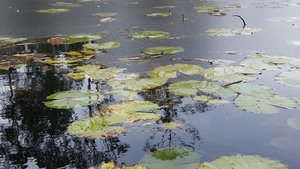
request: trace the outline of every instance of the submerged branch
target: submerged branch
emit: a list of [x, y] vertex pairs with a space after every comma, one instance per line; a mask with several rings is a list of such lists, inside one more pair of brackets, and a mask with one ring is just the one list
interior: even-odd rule
[[246, 23], [244, 19], [239, 15], [233, 15], [231, 16], [238, 17], [243, 21], [243, 30], [246, 26]]

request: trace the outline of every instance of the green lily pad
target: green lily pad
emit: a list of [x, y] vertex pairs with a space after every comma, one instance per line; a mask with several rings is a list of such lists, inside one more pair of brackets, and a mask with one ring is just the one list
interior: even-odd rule
[[[279, 107], [289, 109], [296, 108], [298, 105], [297, 101], [291, 98], [286, 97], [282, 96], [276, 95], [275, 91], [271, 88], [261, 85], [240, 84], [238, 85], [231, 85], [234, 87], [238, 86], [240, 88], [237, 90], [241, 91], [242, 94], [238, 95], [238, 96], [234, 101], [235, 105], [244, 110], [250, 112], [264, 114], [271, 114], [278, 113], [279, 111], [277, 107]], [[243, 94], [243, 91], [247, 91], [247, 94]]]
[[106, 42], [98, 44], [88, 43], [84, 44], [83, 47], [89, 49], [99, 50], [103, 50], [117, 48], [120, 46], [120, 43], [116, 41], [109, 41], [111, 42]]
[[50, 4], [54, 6], [65, 7], [79, 7], [83, 5], [81, 5], [67, 2], [57, 2]]
[[[12, 67], [11, 66], [5, 65], [0, 65], [0, 70], [8, 70]], [[19, 68], [27, 66], [27, 64], [17, 64], [12, 66], [14, 67], [12, 68]]]
[[236, 95], [236, 91], [230, 88], [224, 87], [223, 87], [220, 85], [211, 82], [205, 81], [190, 80], [186, 81], [181, 81], [174, 83], [170, 84], [168, 88], [170, 92], [180, 96], [196, 96], [198, 91], [202, 91], [202, 92], [215, 95], [223, 98], [227, 98]]
[[172, 65], [160, 66], [158, 67], [153, 70], [147, 72], [148, 75], [152, 77], [159, 77], [174, 78], [177, 76], [177, 72], [180, 72], [187, 75], [191, 75], [202, 74], [203, 70], [203, 68], [197, 65], [187, 64], [170, 64]]
[[275, 80], [279, 82], [280, 83], [284, 84], [288, 86], [295, 87], [300, 87], [300, 71], [298, 70], [292, 70], [294, 71], [282, 72], [276, 75]]
[[204, 95], [200, 95], [202, 96], [195, 96], [194, 95], [193, 100], [204, 102], [205, 102], [210, 105], [220, 105], [228, 103], [230, 103], [226, 100], [214, 99], [213, 97]]
[[107, 112], [111, 112], [109, 113], [115, 116], [120, 116], [124, 118], [129, 120], [129, 121], [133, 122], [141, 120], [159, 120], [161, 117], [161, 115], [154, 113], [153, 112], [157, 110], [159, 108], [157, 104], [147, 101], [134, 101], [130, 102], [124, 102], [117, 104], [108, 106], [105, 110]]
[[156, 88], [156, 87], [164, 85], [167, 82], [168, 78], [140, 78], [138, 79], [129, 79], [123, 80], [113, 79], [109, 81], [108, 82], [109, 85], [112, 86], [113, 89], [123, 89], [135, 91], [141, 91]]
[[152, 47], [141, 50], [143, 51], [140, 52], [152, 55], [160, 55], [158, 54], [165, 55], [169, 55], [179, 53], [184, 51], [185, 50], [181, 47], [177, 46], [155, 46], [157, 47]]
[[170, 147], [168, 148], [159, 149], [149, 154], [145, 155], [141, 160], [139, 163], [140, 164], [147, 167], [151, 169], [165, 169], [169, 168], [176, 169], [184, 169], [195, 168], [199, 167], [200, 155], [188, 149], [180, 147]]
[[65, 43], [70, 43], [72, 44], [82, 42], [86, 42], [98, 40], [103, 39], [105, 36], [101, 34], [96, 35], [90, 34], [75, 34], [73, 35], [64, 36], [62, 39], [62, 41]]
[[241, 169], [268, 169], [288, 169], [287, 165], [282, 164], [278, 161], [256, 155], [244, 155], [236, 154], [238, 155], [226, 156], [221, 156], [211, 162], [205, 162], [200, 165], [199, 169], [214, 169], [218, 168], [227, 169], [234, 169], [232, 168]]
[[261, 72], [262, 71], [253, 68], [240, 66], [219, 66], [214, 68], [206, 69], [204, 71], [204, 76], [208, 79], [210, 79], [216, 81], [228, 83], [232, 83], [241, 81], [242, 82], [249, 82], [257, 79], [256, 78], [256, 77], [251, 76], [247, 76], [245, 75], [254, 74], [260, 74]]
[[207, 35], [212, 36], [222, 37], [226, 37], [242, 35], [252, 35], [253, 33], [263, 31], [263, 29], [259, 28], [217, 28], [215, 29], [210, 29], [206, 31]]
[[57, 58], [55, 59], [47, 59], [43, 62], [45, 63], [48, 64], [70, 64], [83, 62], [83, 59], [81, 58], [77, 59], [61, 58]]
[[169, 32], [161, 31], [141, 31], [139, 32], [134, 32], [129, 35], [129, 38], [134, 39], [142, 39], [146, 38], [153, 39], [162, 39], [170, 37], [170, 33]]
[[225, 15], [225, 13], [222, 13], [226, 11], [226, 9], [225, 8], [221, 8], [214, 6], [197, 6], [199, 7], [195, 7], [193, 8], [197, 10], [197, 13], [207, 13], [213, 15]]
[[112, 78], [116, 76], [117, 76], [117, 74], [125, 70], [127, 70], [123, 68], [111, 67], [110, 68], [102, 69], [96, 70], [98, 69], [93, 69], [77, 73], [71, 73], [67, 74], [67, 78], [68, 77], [72, 79], [77, 80], [83, 79], [87, 76], [92, 79], [99, 80], [107, 80]]
[[182, 125], [177, 123], [171, 122], [169, 123], [165, 123], [161, 125], [162, 128], [167, 129], [174, 129], [178, 128], [181, 129], [182, 127]]
[[270, 55], [258, 54], [253, 54], [251, 55], [250, 55], [240, 63], [242, 65], [246, 67], [249, 67], [260, 70], [276, 70], [280, 68], [288, 68], [300, 65], [300, 60], [299, 58], [295, 58], [283, 56]]
[[156, 16], [162, 17], [166, 17], [171, 16], [171, 13], [169, 12], [167, 13], [149, 13], [145, 15], [148, 17], [158, 17]]
[[104, 116], [105, 117], [96, 116], [95, 117], [84, 119], [86, 120], [79, 120], [74, 122], [68, 127], [67, 132], [72, 135], [74, 135], [78, 137], [99, 138], [105, 138], [116, 137], [120, 135], [121, 134], [125, 133], [126, 130], [121, 126], [115, 126], [115, 124], [122, 123], [124, 122], [124, 119], [120, 117]]
[[104, 97], [104, 96], [96, 92], [88, 91], [74, 90], [70, 90], [72, 91], [65, 91], [59, 92], [49, 95], [44, 103], [47, 107], [58, 109], [67, 109], [72, 108], [85, 106], [90, 105], [97, 102], [101, 101]]
[[109, 17], [114, 17], [118, 14], [117, 13], [113, 13], [111, 12], [109, 13], [97, 13], [93, 14], [93, 16], [102, 17], [104, 18]]
[[59, 8], [53, 8], [49, 9], [44, 9], [36, 10], [37, 13], [44, 13], [51, 14], [62, 13], [69, 12], [69, 9]]
[[25, 41], [26, 40], [28, 39], [24, 38], [18, 38], [4, 37], [0, 37], [0, 47], [13, 44]]
[[300, 117], [292, 117], [294, 118], [290, 118], [287, 120], [287, 124], [291, 127], [297, 130], [300, 130]]

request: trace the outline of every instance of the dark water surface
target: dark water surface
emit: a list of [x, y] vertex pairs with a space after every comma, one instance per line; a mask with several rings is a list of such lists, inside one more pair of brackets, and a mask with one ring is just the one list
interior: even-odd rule
[[[157, 122], [157, 126], [170, 119], [184, 125], [183, 130], [159, 130], [155, 132], [149, 128], [140, 126], [132, 129], [119, 137], [106, 139], [92, 139], [78, 138], [70, 135], [66, 132], [67, 128], [74, 120], [88, 118], [96, 107], [85, 107], [66, 110], [51, 109], [45, 106], [43, 102], [47, 96], [55, 92], [76, 89], [87, 89], [87, 81], [71, 81], [62, 73], [42, 72], [44, 65], [34, 64], [18, 70], [10, 75], [5, 71], [0, 71], [0, 168], [26, 168], [30, 169], [43, 168], [87, 168], [91, 166], [97, 166], [103, 161], [115, 160], [119, 163], [124, 162], [129, 165], [136, 164], [147, 153], [154, 149], [178, 146], [188, 147], [193, 149], [202, 156], [199, 162], [210, 161], [219, 156], [236, 154], [259, 155], [279, 160], [291, 169], [298, 169], [300, 165], [300, 131], [290, 128], [286, 122], [289, 118], [299, 116], [300, 108], [290, 110], [280, 109], [280, 113], [269, 115], [254, 114], [243, 111], [232, 104], [227, 104], [217, 107], [200, 104], [188, 98], [183, 98], [175, 103], [171, 110], [160, 111], [164, 118]], [[60, 34], [67, 34], [86, 33], [97, 34], [102, 33], [106, 35], [105, 41], [114, 40], [121, 42], [120, 48], [110, 50], [105, 54], [100, 54], [90, 60], [108, 66], [117, 66], [127, 68], [127, 72], [144, 72], [160, 65], [165, 65], [175, 63], [194, 63], [209, 68], [209, 64], [195, 61], [194, 58], [226, 59], [239, 62], [249, 54], [257, 52], [273, 55], [282, 55], [299, 58], [300, 48], [285, 41], [300, 38], [300, 28], [293, 26], [290, 22], [275, 23], [266, 20], [275, 17], [299, 17], [300, 5], [291, 0], [244, 1], [240, 0], [235, 1], [165, 0], [156, 1], [150, 0], [112, 0], [93, 2], [79, 2], [70, 0], [66, 1], [84, 5], [77, 8], [71, 8], [69, 13], [55, 14], [38, 14], [34, 10], [44, 8], [54, 8], [49, 4], [57, 1], [51, 0], [0, 0], [0, 37], [5, 36], [31, 38], [48, 38]], [[178, 54], [144, 62], [121, 62], [118, 58], [140, 55], [140, 49], [160, 45], [174, 45], [183, 47], [186, 51]], [[232, 17], [233, 13], [240, 15], [246, 20], [247, 27], [257, 27], [265, 30], [248, 36], [238, 36], [224, 38], [207, 36], [204, 30], [221, 27], [230, 28], [242, 27], [242, 21], [236, 17]], [[254, 83], [261, 84], [276, 88], [276, 93], [300, 100], [300, 88], [292, 88], [281, 85], [274, 81], [276, 71], [270, 72], [265, 71]], [[136, 29], [157, 30], [169, 31], [175, 39], [157, 40], [132, 40], [127, 38], [128, 33]], [[238, 4], [243, 7], [227, 11], [225, 16], [213, 16], [206, 14], [198, 14], [194, 7], [202, 5], [228, 6], [232, 4]], [[117, 12], [116, 21], [109, 23], [101, 23], [98, 18], [91, 15], [100, 12]], [[154, 17], [146, 17], [145, 14], [152, 12], [168, 12], [169, 9], [156, 9], [152, 7], [173, 5], [177, 8], [171, 8], [172, 16], [164, 18]], [[295, 146], [284, 142], [279, 148], [272, 145], [270, 141], [275, 138], [285, 138], [295, 141]], [[158, 96], [147, 93], [140, 97], [150, 101], [158, 102]], [[108, 105], [114, 103], [113, 98], [102, 103]], [[1, 50], [0, 57], [7, 54], [7, 50]], [[225, 51], [235, 51], [236, 55], [230, 55]], [[175, 61], [169, 58], [182, 58]], [[185, 18], [184, 23], [182, 19], [183, 13]]]

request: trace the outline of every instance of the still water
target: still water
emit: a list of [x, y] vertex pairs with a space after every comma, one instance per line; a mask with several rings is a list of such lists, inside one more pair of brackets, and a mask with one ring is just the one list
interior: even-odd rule
[[[182, 97], [173, 102], [172, 106], [167, 109], [158, 110], [163, 118], [155, 123], [151, 128], [140, 124], [117, 137], [105, 139], [92, 139], [75, 137], [67, 133], [67, 127], [74, 121], [96, 115], [98, 106], [110, 105], [116, 102], [116, 98], [109, 98], [99, 104], [77, 108], [64, 110], [47, 108], [43, 103], [47, 96], [56, 92], [74, 89], [88, 90], [88, 80], [74, 81], [64, 75], [65, 67], [59, 69], [40, 63], [29, 63], [26, 67], [18, 68], [15, 72], [0, 71], [0, 168], [18, 168], [26, 169], [47, 168], [51, 169], [60, 168], [87, 168], [91, 166], [97, 166], [104, 161], [116, 160], [119, 164], [124, 161], [127, 165], [133, 165], [138, 163], [144, 155], [155, 149], [180, 146], [190, 148], [200, 155], [199, 163], [213, 160], [218, 156], [238, 154], [253, 155], [259, 155], [278, 160], [282, 163], [288, 165], [290, 169], [297, 169], [300, 165], [300, 131], [287, 126], [287, 119], [299, 116], [300, 111], [299, 107], [291, 110], [280, 109], [280, 113], [269, 115], [249, 113], [238, 108], [232, 103], [219, 106], [213, 106], [194, 101], [186, 97]], [[287, 43], [288, 40], [300, 38], [299, 31], [300, 19], [290, 22], [268, 22], [268, 19], [278, 17], [298, 17], [300, 6], [295, 0], [255, 1], [239, 0], [235, 1], [169, 0], [160, 1], [140, 0], [127, 0], [123, 1], [111, 0], [80, 2], [73, 0], [65, 1], [83, 5], [75, 8], [70, 8], [70, 12], [58, 14], [39, 14], [34, 10], [54, 7], [54, 0], [28, 0], [24, 1], [10, 0], [0, 0], [0, 37], [28, 38], [34, 41], [50, 38], [60, 34], [76, 34], [80, 33], [105, 34], [107, 41], [114, 40], [120, 42], [120, 47], [97, 55], [87, 62], [103, 64], [108, 67], [115, 66], [126, 68], [128, 72], [144, 73], [158, 66], [177, 63], [189, 63], [208, 67], [212, 66], [205, 62], [195, 61], [195, 58], [222, 59], [234, 61], [238, 63], [248, 55], [256, 52], [273, 55], [281, 55], [299, 58], [300, 47]], [[173, 55], [142, 62], [138, 61], [128, 62], [120, 61], [119, 58], [141, 55], [140, 51], [147, 47], [160, 45], [181, 46], [186, 51]], [[242, 21], [232, 15], [237, 14], [244, 17], [248, 27], [256, 27], [265, 30], [248, 36], [222, 37], [208, 37], [204, 31], [214, 28], [231, 28], [242, 27]], [[275, 88], [277, 93], [300, 100], [300, 88], [293, 88], [281, 85], [274, 81], [274, 77], [279, 71], [264, 71], [253, 84], [262, 84]], [[132, 40], [127, 38], [129, 33], [136, 30], [161, 30], [170, 32], [173, 38], [162, 40]], [[230, 6], [240, 7], [226, 11], [224, 16], [214, 16], [207, 14], [198, 14], [194, 7], [207, 5], [223, 7]], [[41, 44], [38, 48], [34, 45], [30, 49], [30, 53], [52, 53], [66, 52], [71, 49], [76, 50], [83, 48], [80, 43], [67, 49], [58, 47], [54, 48], [49, 44]], [[166, 103], [162, 100], [159, 92], [152, 90], [141, 94], [139, 99], [151, 101], [162, 105]], [[25, 53], [25, 48], [21, 46], [1, 47], [0, 58], [6, 57], [18, 53]], [[116, 21], [106, 23], [102, 22], [92, 14], [101, 12], [117, 12]], [[157, 12], [169, 12], [169, 9], [158, 9], [152, 7], [172, 5], [176, 7], [171, 9], [172, 16], [168, 17], [146, 17], [146, 13]], [[171, 121], [182, 124], [182, 129], [160, 129], [160, 124]], [[49, 69], [53, 68], [53, 71], [44, 71], [45, 67]], [[186, 75], [178, 78], [186, 80]], [[282, 140], [275, 145], [274, 140]]]

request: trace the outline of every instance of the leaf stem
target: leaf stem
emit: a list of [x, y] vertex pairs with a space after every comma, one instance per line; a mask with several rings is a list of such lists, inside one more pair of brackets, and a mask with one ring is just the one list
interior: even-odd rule
[[244, 19], [239, 15], [233, 15], [231, 16], [238, 17], [243, 21], [243, 30], [246, 26], [246, 23]]

